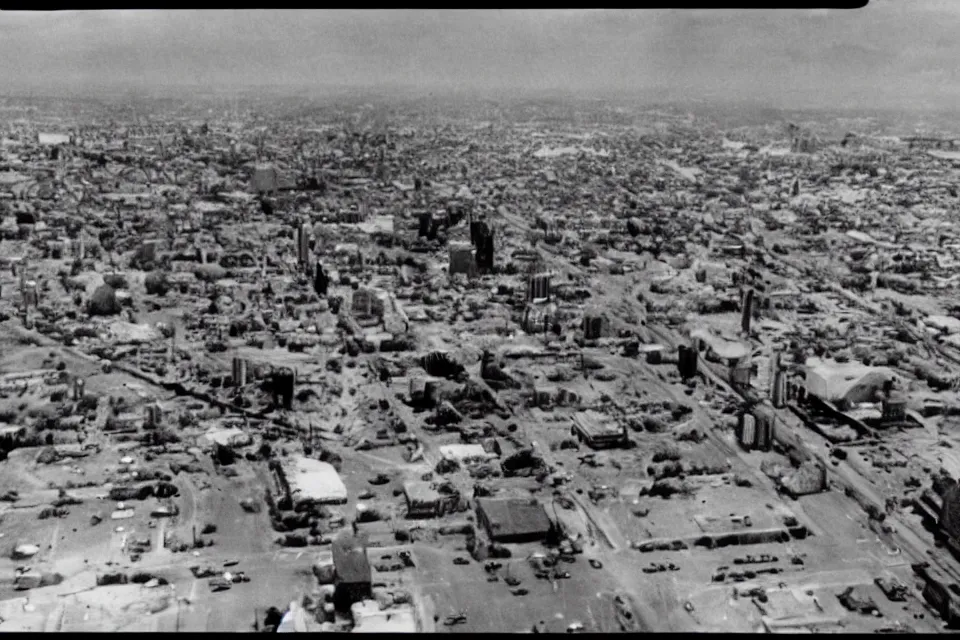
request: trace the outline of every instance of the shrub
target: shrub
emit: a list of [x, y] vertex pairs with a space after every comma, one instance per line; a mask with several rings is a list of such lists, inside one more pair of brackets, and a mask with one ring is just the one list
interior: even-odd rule
[[170, 290], [170, 284], [166, 273], [154, 271], [148, 274], [145, 279], [145, 288], [147, 293], [151, 295], [164, 296]]

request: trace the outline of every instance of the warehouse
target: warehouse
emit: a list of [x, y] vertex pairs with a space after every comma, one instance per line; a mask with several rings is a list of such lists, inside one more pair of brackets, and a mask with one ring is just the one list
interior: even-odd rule
[[293, 457], [284, 459], [277, 470], [278, 480], [284, 496], [291, 504], [294, 509], [298, 510], [309, 504], [342, 504], [347, 502], [347, 489], [334, 467], [328, 463], [305, 457]]
[[878, 394], [895, 376], [891, 370], [884, 367], [871, 367], [856, 363], [839, 363], [811, 358], [806, 362], [806, 389], [809, 394], [824, 402], [830, 403], [842, 409], [864, 403], [878, 401]]
[[427, 482], [421, 481], [412, 481], [404, 483], [403, 488], [407, 509], [407, 518], [432, 518], [442, 515], [444, 503], [442, 495]]
[[478, 523], [485, 528], [491, 540], [495, 542], [529, 542], [543, 540], [551, 533], [553, 526], [540, 501], [527, 499], [482, 499], [477, 499], [477, 511]]
[[460, 464], [466, 464], [472, 462], [483, 462], [496, 457], [496, 454], [491, 454], [484, 449], [482, 445], [476, 444], [451, 444], [439, 446], [439, 451], [443, 459], [455, 461]]

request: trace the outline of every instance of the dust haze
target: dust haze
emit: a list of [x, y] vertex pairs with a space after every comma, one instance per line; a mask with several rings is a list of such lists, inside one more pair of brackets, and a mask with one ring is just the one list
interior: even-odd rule
[[777, 107], [950, 106], [957, 100], [955, 60], [960, 52], [954, 34], [960, 11], [954, 2], [921, 0], [908, 3], [874, 1], [862, 10], [716, 10], [688, 11], [651, 10], [243, 11], [108, 11], [0, 14], [0, 81], [12, 88], [75, 91], [87, 89], [142, 89], [168, 86], [324, 88], [329, 86], [463, 92], [541, 91], [618, 94], [654, 92], [673, 99], [760, 101]]

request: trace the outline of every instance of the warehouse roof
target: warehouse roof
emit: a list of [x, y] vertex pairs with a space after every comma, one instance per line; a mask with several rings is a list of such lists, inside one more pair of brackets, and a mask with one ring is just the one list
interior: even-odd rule
[[451, 444], [438, 447], [443, 458], [460, 461], [459, 462], [477, 459], [487, 460], [494, 457], [485, 450], [482, 445], [476, 444]]
[[895, 377], [893, 371], [884, 367], [871, 367], [856, 362], [840, 363], [810, 358], [806, 364], [806, 387], [809, 392], [822, 400], [837, 401], [845, 398], [858, 387], [871, 386], [881, 386], [884, 381]]
[[697, 328], [690, 332], [691, 338], [699, 338], [719, 357], [726, 360], [736, 360], [741, 359], [749, 355], [750, 351], [749, 346], [739, 341], [731, 341], [701, 328]]
[[358, 633], [414, 633], [418, 631], [415, 613], [413, 607], [409, 605], [396, 606], [382, 611], [379, 605], [376, 601], [366, 600], [352, 604], [351, 611], [355, 625], [351, 632]]
[[492, 536], [496, 538], [519, 537], [541, 534], [545, 535], [550, 529], [552, 525], [541, 503], [537, 500], [525, 499], [491, 499], [479, 498], [477, 502], [477, 509], [484, 514], [491, 530]]
[[410, 502], [419, 504], [432, 503], [440, 500], [441, 496], [437, 490], [433, 488], [430, 483], [422, 481], [409, 481], [404, 483], [403, 488], [405, 496]]
[[302, 457], [296, 457], [283, 460], [283, 470], [294, 501], [312, 501], [322, 503], [341, 503], [347, 501], [347, 490], [338, 473], [331, 464], [310, 458]]

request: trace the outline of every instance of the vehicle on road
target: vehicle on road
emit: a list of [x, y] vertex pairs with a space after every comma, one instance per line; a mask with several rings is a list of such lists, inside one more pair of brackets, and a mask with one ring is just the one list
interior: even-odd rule
[[453, 626], [458, 625], [465, 624], [467, 620], [467, 616], [465, 611], [460, 611], [460, 612], [447, 616], [444, 622], [444, 626]]
[[210, 580], [209, 585], [212, 592], [217, 592], [229, 590], [233, 583], [221, 577]]

